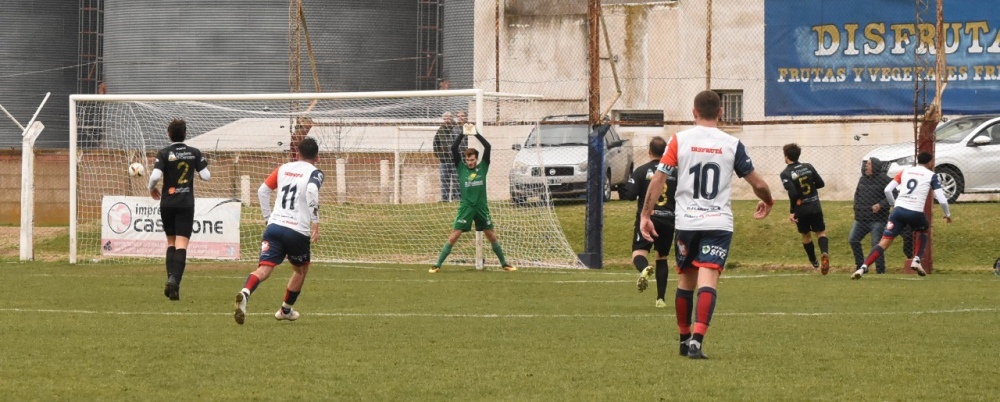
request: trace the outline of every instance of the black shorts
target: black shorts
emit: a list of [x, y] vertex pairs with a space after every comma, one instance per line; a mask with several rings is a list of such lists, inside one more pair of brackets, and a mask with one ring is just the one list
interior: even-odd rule
[[822, 211], [817, 213], [807, 214], [801, 215], [796, 212], [796, 217], [797, 221], [796, 224], [799, 234], [805, 234], [811, 232], [820, 232], [825, 231], [825, 224]]
[[647, 241], [642, 235], [639, 229], [639, 224], [638, 219], [635, 223], [632, 247], [632, 251], [641, 250], [649, 251], [654, 247], [659, 257], [669, 256], [670, 249], [673, 241], [674, 228], [673, 217], [666, 219], [660, 219], [656, 217], [651, 217], [651, 220], [658, 235], [653, 242]]
[[161, 207], [161, 217], [164, 231], [167, 236], [180, 236], [190, 238], [193, 231], [193, 219], [195, 208], [193, 207]]

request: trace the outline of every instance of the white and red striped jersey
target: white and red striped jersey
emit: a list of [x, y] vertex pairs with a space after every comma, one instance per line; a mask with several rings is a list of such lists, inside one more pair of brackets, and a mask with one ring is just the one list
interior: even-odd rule
[[919, 212], [923, 212], [928, 195], [931, 190], [941, 188], [936, 173], [920, 165], [905, 168], [895, 176], [893, 180], [898, 186], [899, 193], [895, 201], [895, 207]]
[[[259, 199], [263, 215], [268, 219], [268, 223], [287, 227], [307, 236], [311, 235], [311, 223], [319, 221], [319, 190], [322, 185], [324, 178], [323, 172], [310, 163], [302, 161], [297, 161], [284, 164], [270, 174], [258, 190]], [[276, 189], [278, 193], [275, 202], [274, 211], [271, 210], [270, 202], [271, 194]]]
[[733, 230], [733, 217], [731, 207], [731, 190], [732, 176], [734, 172], [741, 178], [749, 174], [755, 169], [743, 145], [738, 139], [716, 128], [699, 126], [673, 134], [669, 141], [667, 149], [660, 162], [658, 169], [669, 174], [669, 169], [676, 168], [677, 182], [675, 216], [675, 227], [680, 230]]

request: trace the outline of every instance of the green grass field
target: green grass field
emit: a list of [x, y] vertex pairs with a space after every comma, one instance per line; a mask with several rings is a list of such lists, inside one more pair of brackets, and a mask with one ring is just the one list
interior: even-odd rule
[[232, 300], [250, 269], [247, 265], [197, 264], [188, 269], [179, 303], [162, 297], [163, 269], [153, 265], [68, 265], [61, 263], [26, 263], [0, 266], [4, 294], [0, 312], [3, 340], [0, 355], [0, 392], [6, 400], [795, 400], [991, 400], [996, 397], [995, 366], [1000, 350], [999, 280], [990, 273], [943, 273], [922, 278], [906, 275], [872, 275], [855, 282], [843, 275], [735, 271], [722, 278], [716, 313], [704, 347], [711, 360], [695, 361], [678, 356], [673, 308], [655, 309], [653, 288], [639, 295], [634, 289], [634, 273], [622, 270], [598, 271], [532, 270], [510, 273], [449, 267], [433, 277], [423, 267], [315, 264], [297, 305], [303, 317], [295, 322], [277, 322], [271, 317], [281, 302], [289, 270], [279, 268], [250, 301], [248, 323], [239, 327], [232, 320]]
[[[0, 265], [1, 303], [0, 394], [6, 400], [752, 400], [995, 400], [995, 365], [1000, 352], [1000, 280], [990, 272], [998, 240], [990, 220], [996, 204], [961, 203], [952, 207], [956, 223], [935, 225], [935, 273], [924, 278], [901, 274], [902, 256], [897, 243], [889, 252], [889, 274], [848, 280], [853, 265], [845, 239], [851, 223], [850, 203], [824, 203], [835, 271], [824, 277], [807, 267], [798, 236], [781, 209], [762, 222], [751, 219], [752, 202], [734, 202], [737, 224], [729, 268], [720, 283], [719, 300], [705, 346], [708, 362], [678, 357], [671, 279], [666, 310], [653, 308], [654, 288], [637, 294], [629, 258], [634, 203], [614, 202], [607, 204], [604, 232], [606, 270], [523, 270], [512, 274], [446, 265], [441, 275], [427, 275], [425, 266], [315, 264], [297, 305], [303, 317], [295, 323], [274, 321], [290, 270], [282, 265], [251, 299], [247, 324], [239, 327], [232, 320], [232, 301], [254, 263], [190, 263], [178, 303], [162, 297], [163, 269], [157, 264], [65, 264], [66, 235], [48, 229], [50, 237], [36, 242], [36, 255], [45, 255], [49, 262], [15, 263], [8, 249]], [[582, 247], [584, 205], [571, 202], [557, 205], [561, 225], [578, 252]]]

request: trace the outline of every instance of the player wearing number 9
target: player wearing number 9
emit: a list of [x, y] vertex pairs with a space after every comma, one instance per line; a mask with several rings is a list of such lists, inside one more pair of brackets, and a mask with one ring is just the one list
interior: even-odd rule
[[[733, 172], [745, 179], [752, 187], [759, 200], [754, 217], [760, 220], [768, 215], [774, 202], [767, 184], [755, 171], [752, 162], [743, 145], [738, 139], [718, 129], [718, 122], [722, 114], [720, 98], [714, 91], [704, 91], [695, 96], [693, 113], [696, 126], [673, 135], [647, 190], [640, 218], [640, 230], [644, 238], [650, 241], [658, 235], [650, 218], [669, 172], [676, 171], [677, 177], [675, 216], [675, 256], [679, 275], [675, 303], [680, 341], [680, 353], [694, 359], [708, 358], [702, 351], [702, 344], [715, 308], [717, 283], [726, 262], [733, 233], [733, 218], [730, 200]], [[692, 328], [692, 309], [697, 311], [695, 323]], [[694, 291], [697, 286], [698, 292], [697, 304], [694, 304]]]
[[[911, 268], [921, 276], [925, 276], [926, 272], [921, 265], [921, 261], [928, 238], [927, 231], [929, 224], [923, 210], [929, 192], [933, 189], [934, 196], [941, 206], [946, 221], [949, 225], [952, 221], [948, 202], [937, 176], [932, 169], [934, 156], [927, 152], [920, 152], [917, 157], [917, 166], [907, 167], [895, 176], [893, 180], [885, 187], [884, 192], [889, 203], [895, 207], [890, 216], [881, 240], [870, 252], [863, 265], [851, 275], [851, 279], [859, 279], [868, 272], [868, 267], [879, 258], [907, 225], [918, 235], [915, 247], [916, 252], [911, 263]], [[893, 198], [893, 192], [901, 183], [905, 188], [900, 189], [898, 200]]]
[[[274, 315], [277, 320], [295, 321], [299, 316], [299, 312], [292, 309], [302, 288], [311, 260], [311, 243], [319, 240], [319, 192], [324, 180], [324, 173], [315, 166], [318, 160], [319, 145], [313, 137], [306, 137], [298, 143], [298, 161], [286, 163], [274, 170], [257, 190], [262, 213], [268, 224], [262, 236], [261, 249], [258, 266], [248, 277], [243, 288], [236, 296], [235, 321], [241, 325], [245, 322], [247, 301], [259, 284], [268, 278], [276, 266], [282, 263], [287, 256], [294, 272], [288, 282], [282, 306]], [[271, 195], [277, 189], [273, 212], [271, 208]]]
[[[179, 287], [186, 265], [186, 250], [192, 233], [195, 203], [194, 188], [194, 175], [197, 170], [202, 180], [209, 180], [211, 176], [207, 168], [208, 162], [198, 149], [184, 144], [186, 137], [186, 122], [181, 119], [174, 119], [168, 124], [167, 131], [171, 144], [158, 152], [149, 180], [148, 187], [152, 198], [160, 201], [160, 210], [163, 227], [167, 240], [167, 248], [165, 262], [167, 273], [167, 281], [165, 286], [164, 295], [174, 301], [179, 300]], [[163, 178], [162, 192], [156, 185]]]

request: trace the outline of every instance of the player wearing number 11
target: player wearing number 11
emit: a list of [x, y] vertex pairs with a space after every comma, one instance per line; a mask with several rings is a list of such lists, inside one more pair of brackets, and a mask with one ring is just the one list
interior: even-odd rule
[[[743, 144], [736, 138], [718, 129], [718, 122], [722, 115], [720, 96], [712, 91], [702, 91], [695, 97], [693, 113], [696, 126], [673, 135], [650, 183], [640, 217], [640, 231], [645, 239], [652, 241], [658, 234], [650, 218], [668, 175], [674, 170], [678, 176], [675, 200], [675, 256], [679, 275], [675, 303], [680, 341], [680, 353], [694, 359], [706, 359], [701, 347], [716, 305], [718, 280], [725, 265], [733, 235], [733, 217], [730, 199], [733, 172], [750, 184], [760, 201], [753, 216], [760, 220], [768, 215], [774, 202], [767, 184], [757, 173]], [[692, 329], [692, 309], [698, 312]], [[698, 292], [697, 304], [694, 304], [694, 291], [697, 286]]]
[[[282, 306], [274, 315], [277, 320], [295, 321], [300, 315], [293, 307], [301, 291], [311, 260], [311, 244], [319, 239], [319, 192], [324, 180], [324, 174], [314, 165], [318, 160], [318, 144], [314, 138], [306, 137], [298, 143], [298, 161], [286, 163], [271, 173], [257, 191], [262, 213], [268, 224], [263, 233], [258, 268], [247, 277], [244, 286], [236, 296], [234, 320], [242, 326], [246, 317], [246, 306], [249, 298], [259, 285], [269, 277], [275, 267], [287, 257], [294, 271], [288, 282]], [[274, 190], [278, 191], [273, 212], [271, 208], [271, 195]]]
[[[165, 286], [164, 295], [174, 301], [179, 300], [179, 287], [186, 265], [186, 251], [193, 229], [195, 203], [194, 188], [194, 175], [197, 170], [201, 179], [206, 180], [211, 179], [207, 161], [199, 149], [183, 144], [186, 137], [186, 122], [181, 119], [174, 119], [168, 124], [167, 131], [171, 144], [158, 152], [148, 183], [148, 189], [152, 198], [160, 201], [160, 213], [164, 232], [167, 238], [167, 248], [165, 262], [167, 273], [167, 281]], [[162, 192], [156, 185], [163, 178]]]

